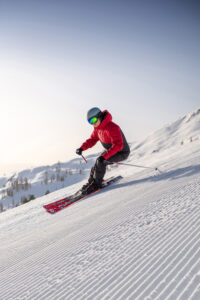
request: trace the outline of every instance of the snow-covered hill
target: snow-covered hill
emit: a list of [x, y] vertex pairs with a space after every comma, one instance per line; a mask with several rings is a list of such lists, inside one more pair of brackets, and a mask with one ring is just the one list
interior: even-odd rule
[[[88, 156], [88, 164], [86, 164], [80, 158], [72, 159], [71, 161], [63, 163], [59, 163], [49, 166], [42, 166], [35, 168], [17, 172], [11, 176], [0, 178], [0, 202], [4, 210], [20, 205], [25, 200], [29, 200], [32, 195], [35, 198], [45, 195], [47, 193], [55, 191], [81, 181], [87, 177], [90, 169], [98, 154]], [[175, 152], [179, 149], [184, 151], [184, 147], [179, 147], [192, 142], [200, 141], [200, 109], [197, 110], [185, 116], [172, 124], [168, 125], [154, 133], [141, 142], [132, 145], [132, 157], [136, 160], [147, 157], [147, 165], [152, 159], [154, 154], [160, 153], [163, 155], [166, 149], [166, 155], [169, 156], [169, 151]]]
[[86, 177], [87, 177], [89, 170], [94, 162], [96, 155], [90, 155], [88, 160], [88, 164], [83, 163], [81, 158], [72, 159], [71, 161], [63, 163], [57, 162], [59, 163], [49, 166], [42, 166], [31, 169], [27, 169], [19, 172], [14, 173], [12, 176], [0, 178], [0, 202], [2, 205], [2, 210], [6, 210], [17, 206], [30, 199], [30, 197], [36, 198], [68, 186], [78, 182]]
[[127, 162], [153, 167], [157, 166], [162, 170], [161, 174], [148, 169], [144, 169], [125, 166], [118, 167], [109, 172], [108, 176], [121, 174], [123, 179], [108, 188], [73, 205], [54, 215], [47, 214], [42, 206], [74, 192], [81, 186], [85, 178], [80, 181], [23, 205], [0, 214], [0, 280], [1, 284], [0, 293], [0, 299], [6, 300], [29, 299], [75, 300], [98, 299], [165, 300], [169, 299], [200, 300], [200, 140], [200, 110], [197, 111], [158, 131], [139, 144], [133, 144], [131, 155]]
[[149, 136], [144, 140], [136, 145], [134, 149], [139, 156], [146, 155], [159, 152], [171, 148], [175, 147], [176, 148], [187, 143], [195, 141], [200, 140], [200, 108], [195, 111], [187, 115], [173, 123], [168, 125]]

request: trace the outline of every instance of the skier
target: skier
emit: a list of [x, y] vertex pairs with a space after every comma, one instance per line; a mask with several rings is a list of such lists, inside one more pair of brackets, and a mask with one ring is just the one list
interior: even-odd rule
[[102, 181], [106, 171], [106, 166], [114, 162], [118, 162], [127, 159], [130, 153], [130, 149], [125, 137], [119, 126], [112, 121], [112, 116], [107, 110], [101, 111], [98, 107], [94, 107], [89, 110], [87, 114], [87, 118], [88, 122], [92, 125], [94, 129], [89, 139], [88, 139], [76, 150], [76, 154], [82, 155], [82, 152], [92, 147], [99, 141], [101, 142], [106, 151], [103, 152], [97, 159], [94, 166], [92, 167], [88, 181], [82, 188], [82, 194], [86, 195], [91, 193], [97, 190], [102, 187]]

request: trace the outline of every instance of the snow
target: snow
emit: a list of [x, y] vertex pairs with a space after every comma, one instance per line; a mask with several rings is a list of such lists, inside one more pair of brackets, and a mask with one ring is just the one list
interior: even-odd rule
[[[42, 166], [31, 169], [27, 169], [19, 172], [14, 173], [12, 176], [0, 178], [0, 197], [3, 208], [4, 211], [8, 209], [16, 206], [21, 205], [22, 198], [26, 197], [28, 200], [32, 194], [36, 198], [45, 195], [47, 191], [52, 192], [68, 186], [80, 181], [87, 177], [90, 168], [94, 162], [97, 155], [89, 155], [89, 161], [87, 165], [83, 164], [82, 159], [77, 158], [65, 163], [59, 163], [49, 166]], [[7, 190], [12, 190], [14, 195], [7, 195]], [[28, 183], [28, 188], [26, 185], [26, 179]], [[63, 178], [61, 181], [61, 176]]]
[[[122, 175], [123, 179], [108, 188], [73, 205], [54, 215], [48, 214], [42, 206], [74, 192], [85, 182], [86, 173], [82, 177], [75, 175], [70, 177], [73, 184], [32, 201], [16, 208], [10, 209], [0, 214], [0, 280], [1, 284], [0, 293], [0, 299], [6, 300], [31, 299], [75, 299], [92, 299], [171, 300], [200, 300], [200, 136], [200, 115], [198, 110], [156, 132], [140, 143], [132, 145], [130, 158], [125, 162], [152, 167], [159, 167], [162, 173], [151, 170], [124, 166], [114, 168], [105, 176]], [[92, 165], [94, 157], [90, 157]]]

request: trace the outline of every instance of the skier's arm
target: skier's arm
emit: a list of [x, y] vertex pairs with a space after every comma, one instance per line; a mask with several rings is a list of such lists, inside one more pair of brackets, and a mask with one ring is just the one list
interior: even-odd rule
[[83, 150], [84, 151], [92, 147], [97, 143], [99, 139], [95, 131], [93, 131], [93, 132], [90, 137], [90, 138], [85, 141], [81, 146], [81, 147]]
[[106, 160], [110, 160], [108, 159], [115, 154], [123, 149], [123, 140], [121, 132], [120, 127], [116, 126], [116, 127], [112, 129], [111, 140], [112, 145], [108, 150], [107, 152], [102, 155]]

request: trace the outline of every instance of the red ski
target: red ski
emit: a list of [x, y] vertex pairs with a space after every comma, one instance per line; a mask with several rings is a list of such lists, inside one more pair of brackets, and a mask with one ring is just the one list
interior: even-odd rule
[[117, 181], [123, 177], [121, 176], [116, 176], [118, 177], [113, 177], [108, 179], [103, 182], [103, 187], [98, 190], [94, 192], [87, 195], [82, 195], [82, 194], [81, 190], [77, 191], [76, 193], [72, 195], [57, 201], [51, 203], [43, 206], [46, 210], [48, 212], [51, 214], [53, 214], [67, 207], [76, 202], [94, 194], [104, 189], [110, 185], [111, 184]]

